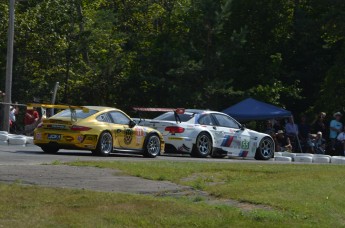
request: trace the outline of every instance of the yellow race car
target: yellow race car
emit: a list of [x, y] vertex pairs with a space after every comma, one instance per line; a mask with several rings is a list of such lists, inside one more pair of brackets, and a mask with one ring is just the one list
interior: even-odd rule
[[107, 156], [115, 151], [124, 152], [131, 152], [143, 154], [144, 156], [153, 158], [160, 154], [164, 153], [164, 141], [161, 133], [151, 128], [147, 127], [136, 126], [136, 124], [130, 117], [120, 110], [115, 108], [94, 106], [78, 106], [56, 105], [29, 104], [28, 106], [49, 108], [64, 109], [64, 110], [47, 119], [43, 119], [43, 122], [34, 130], [34, 144], [42, 148], [45, 153], [55, 153], [62, 149], [69, 149], [90, 150], [94, 155]]

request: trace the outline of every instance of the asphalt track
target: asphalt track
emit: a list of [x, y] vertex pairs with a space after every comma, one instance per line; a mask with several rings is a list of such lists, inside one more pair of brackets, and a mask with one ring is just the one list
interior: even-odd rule
[[55, 154], [46, 154], [38, 147], [32, 145], [27, 147], [19, 146], [6, 146], [0, 145], [0, 183], [19, 183], [25, 185], [37, 185], [42, 186], [95, 190], [96, 191], [147, 194], [155, 194], [163, 192], [173, 192], [188, 191], [189, 187], [181, 186], [165, 181], [153, 181], [131, 176], [124, 175], [121, 171], [88, 167], [76, 167], [64, 165], [52, 165], [52, 163], [62, 162], [81, 161], [152, 161], [154, 160], [184, 162], [225, 162], [229, 163], [248, 162], [266, 164], [275, 164], [278, 162], [235, 159], [192, 158], [186, 155], [169, 155], [159, 156], [155, 158], [145, 158], [140, 155], [124, 154], [113, 154], [107, 157], [98, 157], [92, 156], [90, 152], [71, 150], [62, 150]]

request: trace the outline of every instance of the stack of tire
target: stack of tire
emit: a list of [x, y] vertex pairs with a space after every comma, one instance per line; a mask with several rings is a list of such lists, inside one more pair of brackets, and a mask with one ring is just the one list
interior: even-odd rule
[[0, 145], [11, 145], [28, 146], [33, 145], [33, 138], [31, 137], [21, 135], [9, 134], [8, 132], [4, 131], [0, 131]]
[[276, 161], [289, 162], [313, 163], [317, 163], [321, 164], [322, 163], [326, 164], [328, 163], [341, 164], [345, 164], [345, 157], [339, 156], [334, 156], [332, 157], [328, 155], [319, 154], [301, 153], [280, 152], [276, 152], [274, 160]]

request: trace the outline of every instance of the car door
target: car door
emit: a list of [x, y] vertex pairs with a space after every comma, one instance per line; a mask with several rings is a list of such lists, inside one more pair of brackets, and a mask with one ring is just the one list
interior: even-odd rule
[[214, 119], [211, 115], [212, 114], [207, 113], [202, 113], [198, 119], [198, 122], [201, 126], [202, 127], [206, 128], [209, 132], [211, 132], [214, 138], [218, 138], [221, 137], [221, 131], [220, 133], [217, 129], [216, 123]]
[[229, 116], [218, 113], [214, 113], [211, 115], [215, 118], [218, 131], [222, 131], [223, 135], [222, 141], [220, 145], [223, 150], [228, 151], [228, 156], [236, 156], [245, 157], [248, 155], [250, 148], [250, 136], [248, 132], [243, 128], [241, 128], [241, 125]]
[[130, 120], [127, 116], [122, 113], [118, 111], [113, 111], [109, 112], [112, 122], [112, 131], [114, 135], [114, 146], [115, 148], [126, 149], [133, 149], [134, 147], [133, 139], [134, 133], [133, 129], [129, 127]]
[[144, 128], [140, 126], [130, 126], [131, 119], [129, 119], [126, 115], [121, 112], [117, 111], [111, 111], [110, 114], [113, 124], [113, 131], [115, 134], [115, 138], [117, 139], [113, 140], [118, 143], [115, 147], [115, 148], [124, 149], [139, 150], [143, 148], [146, 133]]

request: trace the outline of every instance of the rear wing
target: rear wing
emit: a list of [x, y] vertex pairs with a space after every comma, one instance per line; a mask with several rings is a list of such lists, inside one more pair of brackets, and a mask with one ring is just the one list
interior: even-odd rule
[[[175, 116], [176, 123], [180, 122], [180, 123], [182, 122], [179, 116], [179, 114], [183, 114], [185, 113], [185, 109], [183, 108], [151, 108], [137, 107], [133, 107], [133, 111], [134, 110], [138, 112], [174, 112], [174, 116]], [[139, 117], [141, 120], [140, 114]]]
[[89, 109], [83, 106], [66, 105], [62, 105], [58, 104], [57, 105], [51, 104], [42, 104], [34, 103], [30, 103], [26, 105], [28, 109], [29, 108], [37, 107], [44, 108], [48, 108], [65, 109], [70, 109], [71, 111], [71, 122], [76, 122], [77, 120], [76, 110], [81, 110], [86, 113], [89, 112]]

